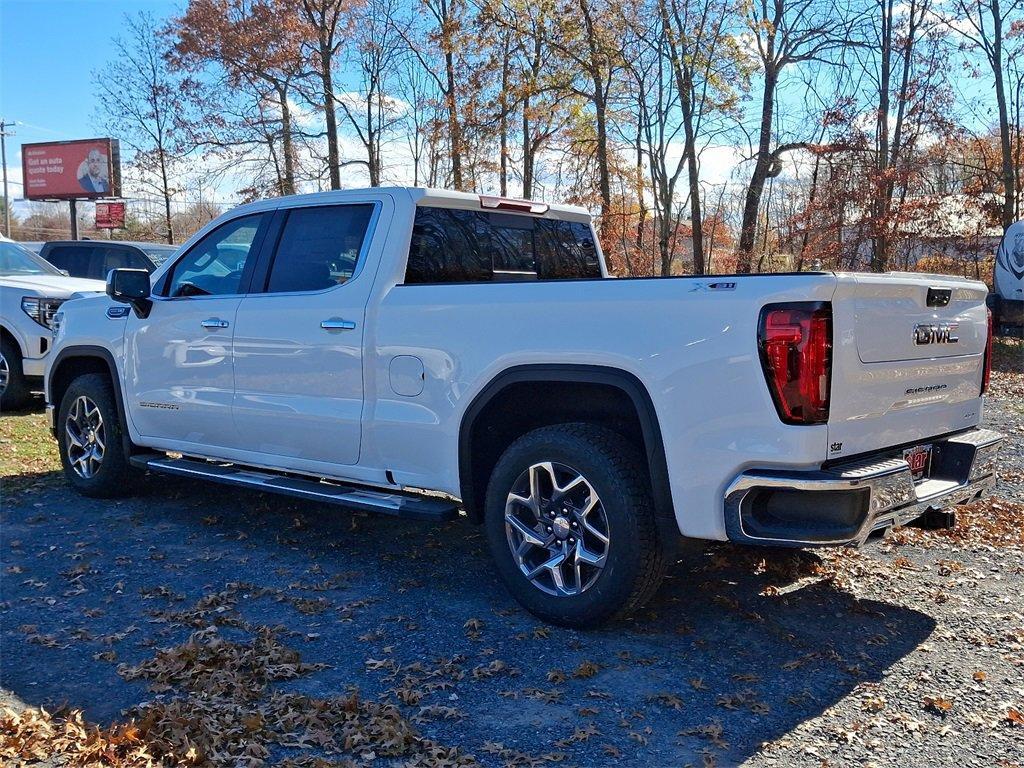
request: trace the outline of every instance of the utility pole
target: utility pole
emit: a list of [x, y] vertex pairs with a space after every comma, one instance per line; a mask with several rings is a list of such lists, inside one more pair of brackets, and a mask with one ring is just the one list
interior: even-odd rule
[[11, 237], [10, 214], [10, 200], [8, 192], [8, 181], [6, 159], [6, 137], [15, 135], [13, 131], [7, 132], [12, 123], [8, 123], [0, 119], [0, 155], [2, 155], [3, 193], [4, 203], [5, 220], [4, 229], [4, 235], [9, 238]]

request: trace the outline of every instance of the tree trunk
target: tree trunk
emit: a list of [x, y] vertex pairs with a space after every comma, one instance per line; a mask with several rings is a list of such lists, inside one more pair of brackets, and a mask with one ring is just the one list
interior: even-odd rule
[[380, 100], [379, 85], [376, 74], [371, 74], [369, 87], [366, 102], [366, 141], [367, 163], [370, 186], [375, 187], [380, 185], [380, 155], [379, 146], [380, 140], [379, 133], [375, 127], [380, 123], [376, 118], [376, 112]]
[[522, 115], [522, 139], [523, 161], [523, 199], [531, 199], [533, 192], [535, 159], [533, 151], [533, 143], [531, 133], [531, 123], [529, 114], [530, 108], [530, 98], [528, 94], [523, 98]]
[[672, 195], [667, 188], [667, 183], [663, 178], [660, 193], [664, 202], [658, 221], [658, 246], [661, 264], [661, 276], [671, 276], [672, 255], [671, 238], [673, 223], [671, 200]]
[[1001, 157], [1001, 173], [1003, 189], [1003, 201], [1001, 215], [1001, 224], [1005, 230], [1014, 223], [1015, 199], [1014, 167], [1010, 133], [1010, 129], [1003, 71], [1002, 52], [1003, 28], [999, 0], [992, 0], [991, 9], [993, 20], [992, 48], [991, 61], [994, 78], [999, 121]]
[[599, 184], [601, 207], [601, 216], [600, 233], [603, 240], [607, 234], [609, 225], [608, 217], [611, 211], [610, 175], [608, 161], [607, 122], [607, 105], [601, 87], [599, 78], [595, 75], [594, 82], [596, 91], [595, 96], [597, 139], [597, 157], [599, 176]]
[[[809, 211], [813, 212], [817, 191], [820, 167], [820, 157], [816, 155], [811, 179], [807, 207]], [[796, 271], [803, 271], [810, 230], [809, 219], [805, 216], [801, 247]]]
[[282, 132], [282, 149], [284, 164], [284, 174], [282, 186], [282, 194], [287, 195], [294, 194], [296, 190], [295, 180], [294, 151], [290, 110], [287, 97], [287, 87], [279, 84], [277, 88], [281, 110]]
[[[665, 0], [659, 0], [659, 9], [669, 49], [673, 72], [675, 76], [683, 118], [685, 142], [684, 152], [687, 162], [687, 170], [690, 202], [693, 275], [705, 275], [702, 215], [694, 117], [694, 94], [691, 64], [684, 64], [684, 57], [679, 49], [679, 43], [675, 29], [670, 18]], [[682, 24], [677, 6], [673, 2], [673, 16], [681, 28]]]
[[889, 119], [891, 76], [891, 63], [893, 39], [892, 30], [893, 0], [887, 0], [881, 15], [882, 30], [881, 35], [881, 68], [879, 84], [879, 100], [876, 124], [878, 146], [876, 155], [873, 197], [873, 232], [870, 268], [872, 272], [885, 272], [888, 266], [888, 223], [889, 203], [887, 172], [889, 167]]
[[451, 21], [448, 3], [444, 0], [438, 4], [442, 21], [441, 29], [445, 63], [446, 79], [445, 100], [446, 104], [449, 133], [450, 158], [453, 186], [457, 191], [465, 191], [464, 186], [461, 157], [462, 149], [461, 128], [457, 109], [455, 65], [451, 35]]
[[325, 115], [325, 125], [327, 138], [328, 158], [328, 166], [331, 189], [340, 189], [340, 161], [338, 143], [337, 116], [333, 87], [332, 58], [329, 42], [321, 39], [320, 46], [322, 93]]
[[636, 131], [635, 151], [636, 155], [635, 182], [639, 208], [635, 234], [636, 234], [634, 247], [638, 255], [644, 252], [644, 229], [648, 212], [647, 204], [644, 198], [643, 167], [643, 156], [640, 126], [638, 125]]
[[694, 119], [692, 77], [684, 77], [686, 90], [680, 93], [680, 97], [683, 114], [685, 139], [685, 151], [687, 158], [691, 221], [693, 274], [702, 276], [705, 272], [704, 260], [702, 212]]
[[509, 58], [509, 39], [506, 34], [503, 44], [502, 71], [499, 98], [499, 132], [500, 148], [499, 173], [500, 195], [504, 197], [508, 196], [508, 122], [509, 111], [508, 102]]
[[765, 76], [758, 148], [755, 164], [745, 197], [737, 258], [737, 273], [749, 273], [757, 234], [757, 226], [764, 187], [775, 159], [771, 151], [772, 126], [778, 74], [773, 65], [769, 65], [765, 72]]
[[174, 238], [171, 209], [171, 198], [166, 161], [166, 154], [164, 149], [160, 148], [158, 151], [160, 166], [162, 189], [162, 194], [164, 202], [164, 208], [166, 228], [167, 232], [166, 236], [168, 244], [174, 245]]
[[609, 228], [608, 217], [611, 211], [611, 187], [608, 157], [607, 122], [607, 103], [604, 79], [602, 74], [600, 61], [601, 57], [591, 12], [587, 0], [579, 0], [579, 6], [585, 23], [589, 52], [589, 73], [594, 87], [591, 97], [595, 110], [596, 134], [596, 156], [598, 168], [601, 209], [600, 236], [602, 242], [606, 241]]

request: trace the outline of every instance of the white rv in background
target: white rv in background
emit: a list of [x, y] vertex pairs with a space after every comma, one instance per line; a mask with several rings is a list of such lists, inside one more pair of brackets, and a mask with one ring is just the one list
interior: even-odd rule
[[1024, 335], [1024, 221], [1018, 221], [1008, 228], [998, 251], [994, 268], [994, 291], [991, 302], [994, 329], [997, 334], [1019, 336]]

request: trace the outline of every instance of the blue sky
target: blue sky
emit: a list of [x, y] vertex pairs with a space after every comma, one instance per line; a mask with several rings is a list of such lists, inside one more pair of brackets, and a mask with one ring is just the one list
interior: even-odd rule
[[[21, 143], [88, 138], [99, 134], [93, 120], [92, 93], [92, 73], [114, 58], [112, 39], [121, 28], [123, 15], [143, 9], [151, 10], [157, 17], [168, 17], [180, 7], [179, 2], [155, 0], [0, 0], [0, 117], [7, 121], [17, 121], [14, 137], [7, 140], [9, 175], [20, 181]], [[21, 197], [21, 184], [12, 184], [11, 197]]]

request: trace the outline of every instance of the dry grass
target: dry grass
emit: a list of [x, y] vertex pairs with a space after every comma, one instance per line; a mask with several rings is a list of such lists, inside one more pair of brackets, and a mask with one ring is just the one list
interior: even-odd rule
[[37, 480], [39, 475], [60, 470], [59, 458], [56, 443], [49, 434], [46, 413], [18, 413], [0, 415], [0, 477], [4, 478], [5, 484], [13, 481], [12, 490], [21, 484]]

